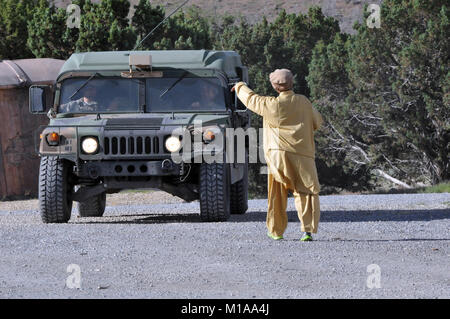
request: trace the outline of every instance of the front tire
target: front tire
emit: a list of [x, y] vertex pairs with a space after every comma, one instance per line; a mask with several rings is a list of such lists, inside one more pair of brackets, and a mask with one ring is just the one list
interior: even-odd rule
[[242, 179], [234, 184], [231, 185], [231, 214], [245, 214], [248, 209], [248, 164], [245, 164], [244, 169], [244, 175]]
[[210, 163], [212, 164], [203, 163], [200, 167], [200, 216], [202, 221], [211, 222], [216, 222], [227, 221], [230, 216], [230, 174], [229, 165], [224, 163]]
[[72, 190], [72, 187], [69, 182], [70, 167], [71, 167], [69, 163], [57, 157], [42, 157], [40, 165], [39, 186], [39, 194], [40, 212], [43, 223], [66, 223], [70, 220], [73, 201], [70, 199]]

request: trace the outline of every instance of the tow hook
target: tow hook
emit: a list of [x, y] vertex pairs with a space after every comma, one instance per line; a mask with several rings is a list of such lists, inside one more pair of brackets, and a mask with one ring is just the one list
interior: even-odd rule
[[165, 171], [169, 171], [173, 168], [173, 164], [172, 160], [168, 159], [165, 159], [162, 163], [162, 170]]

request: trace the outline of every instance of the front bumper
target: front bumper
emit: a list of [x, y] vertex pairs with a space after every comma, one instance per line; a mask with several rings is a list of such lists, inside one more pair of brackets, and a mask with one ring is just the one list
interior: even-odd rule
[[126, 176], [130, 177], [155, 176], [178, 176], [182, 174], [182, 165], [176, 164], [170, 159], [164, 159], [166, 160], [148, 161], [91, 161], [82, 163], [78, 169], [78, 176], [88, 178], [95, 179], [99, 177], [121, 177]]

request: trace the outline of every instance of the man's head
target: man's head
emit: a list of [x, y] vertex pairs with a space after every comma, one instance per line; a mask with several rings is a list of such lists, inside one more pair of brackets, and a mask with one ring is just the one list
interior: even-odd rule
[[282, 92], [292, 90], [293, 86], [294, 79], [293, 75], [291, 71], [287, 69], [278, 69], [276, 70], [270, 74], [270, 81], [274, 89], [278, 92]]

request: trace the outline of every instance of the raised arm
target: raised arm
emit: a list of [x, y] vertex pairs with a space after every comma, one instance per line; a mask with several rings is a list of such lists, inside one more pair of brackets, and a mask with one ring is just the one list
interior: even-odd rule
[[238, 82], [234, 88], [236, 93], [238, 97], [247, 108], [259, 115], [263, 116], [268, 115], [268, 110], [274, 110], [278, 105], [278, 100], [274, 97], [266, 97], [258, 95], [253, 91], [243, 82]]

